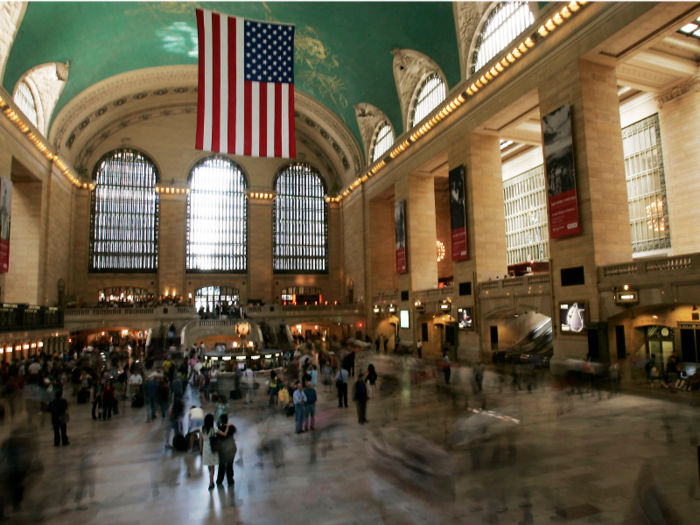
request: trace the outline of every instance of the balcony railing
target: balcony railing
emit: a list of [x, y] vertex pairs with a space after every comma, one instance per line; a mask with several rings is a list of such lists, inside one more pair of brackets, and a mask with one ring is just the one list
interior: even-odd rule
[[540, 273], [536, 274], [520, 276], [492, 281], [487, 281], [479, 283], [479, 289], [481, 294], [485, 294], [492, 291], [522, 287], [528, 289], [533, 286], [537, 286], [539, 287], [545, 285], [549, 286], [551, 278], [549, 273]]
[[56, 307], [48, 307], [24, 305], [12, 304], [2, 304], [0, 307], [0, 332], [8, 332], [20, 330], [35, 330], [63, 328], [64, 324], [64, 314], [63, 309]]
[[158, 317], [193, 317], [197, 315], [196, 309], [192, 306], [155, 306], [157, 307], [109, 308], [69, 308], [65, 310], [65, 316], [67, 320], [85, 320], [88, 318], [110, 318], [124, 316], [131, 318], [140, 316], [149, 317], [157, 316]]
[[687, 275], [696, 275], [699, 271], [698, 261], [700, 261], [700, 254], [690, 254], [686, 255], [671, 257], [664, 257], [656, 259], [640, 260], [628, 263], [616, 264], [599, 267], [599, 278], [601, 282], [610, 282], [619, 280], [618, 277], [624, 276], [625, 279], [646, 274], [660, 272], [665, 274], [672, 273], [679, 276]]

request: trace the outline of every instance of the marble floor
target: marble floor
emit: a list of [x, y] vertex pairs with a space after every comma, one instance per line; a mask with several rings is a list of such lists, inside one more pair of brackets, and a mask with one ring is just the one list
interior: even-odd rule
[[[94, 524], [106, 525], [177, 524], [427, 524], [482, 523], [503, 524], [578, 523], [623, 524], [700, 523], [700, 488], [698, 472], [699, 411], [689, 393], [681, 402], [661, 391], [654, 397], [625, 394], [609, 398], [607, 393], [568, 396], [545, 378], [534, 392], [515, 391], [487, 373], [483, 394], [473, 395], [467, 368], [454, 370], [451, 390], [444, 389], [442, 376], [415, 372], [416, 361], [382, 356], [363, 356], [361, 366], [373, 361], [381, 378], [376, 398], [368, 402], [368, 425], [358, 425], [355, 408], [337, 409], [337, 399], [319, 386], [316, 433], [294, 434], [294, 420], [268, 411], [267, 396], [258, 394], [252, 406], [231, 400], [231, 418], [237, 429], [239, 459], [235, 466], [235, 485], [208, 491], [208, 475], [199, 455], [166, 450], [163, 419], [146, 422], [146, 408], [133, 409], [122, 401], [120, 414], [107, 422], [91, 420], [90, 405], [78, 405], [70, 399], [69, 447], [54, 447], [51, 425], [29, 406], [30, 413], [7, 414], [0, 430], [2, 441], [14, 430], [36, 437], [44, 470], [28, 477], [22, 509], [16, 513], [6, 506], [9, 523]], [[655, 514], [672, 516], [666, 521], [654, 518]], [[1, 491], [9, 498], [6, 484]]]

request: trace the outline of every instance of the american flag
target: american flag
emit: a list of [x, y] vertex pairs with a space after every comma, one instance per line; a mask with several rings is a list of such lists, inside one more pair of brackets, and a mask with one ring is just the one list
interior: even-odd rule
[[199, 92], [196, 149], [256, 157], [296, 158], [294, 118], [294, 25], [289, 25], [249, 20], [198, 9], [196, 13], [199, 39]]

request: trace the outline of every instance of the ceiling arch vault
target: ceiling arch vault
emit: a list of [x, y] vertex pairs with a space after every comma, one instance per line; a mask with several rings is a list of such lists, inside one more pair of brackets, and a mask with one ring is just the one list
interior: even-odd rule
[[[126, 72], [104, 80], [90, 87], [71, 100], [57, 115], [50, 131], [49, 140], [80, 174], [88, 175], [91, 168], [90, 162], [103, 143], [118, 133], [147, 122], [182, 115], [191, 115], [193, 135], [192, 146], [194, 150], [194, 130], [197, 108], [197, 66], [166, 66]], [[329, 190], [336, 191], [351, 182], [364, 167], [364, 155], [353, 134], [338, 117], [321, 103], [296, 89], [295, 94], [295, 117], [298, 141], [304, 147], [300, 149], [299, 160], [306, 160], [325, 168], [329, 180]]]

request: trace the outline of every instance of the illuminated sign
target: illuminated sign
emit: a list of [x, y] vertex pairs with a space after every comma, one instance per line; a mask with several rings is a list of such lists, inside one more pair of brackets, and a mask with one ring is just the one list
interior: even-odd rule
[[457, 317], [459, 329], [466, 330], [473, 330], [472, 309], [470, 306], [465, 308], [459, 308]]
[[615, 300], [616, 304], [638, 304], [639, 300], [637, 291], [632, 291], [628, 290], [623, 292], [617, 292], [615, 295]]
[[562, 334], [585, 334], [587, 330], [586, 303], [560, 303], [560, 325]]
[[409, 310], [401, 310], [400, 313], [400, 328], [405, 329], [409, 329], [410, 327], [410, 315]]

